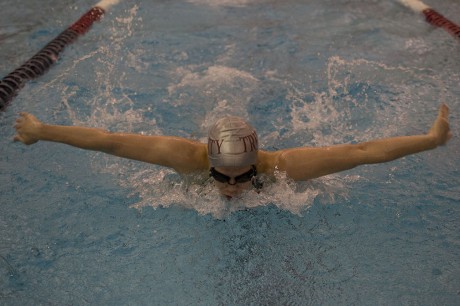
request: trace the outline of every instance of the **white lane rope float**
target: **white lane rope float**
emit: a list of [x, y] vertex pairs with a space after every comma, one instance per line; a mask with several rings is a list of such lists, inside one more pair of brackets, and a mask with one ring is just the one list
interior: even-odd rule
[[460, 26], [459, 26], [453, 22], [446, 18], [438, 12], [421, 1], [419, 0], [399, 0], [400, 3], [417, 13], [420, 13], [424, 15], [427, 22], [433, 26], [442, 28], [449, 33], [455, 37], [460, 39]]
[[42, 49], [22, 65], [0, 80], [0, 111], [4, 111], [7, 106], [18, 92], [25, 84], [29, 80], [34, 79], [42, 75], [57, 61], [60, 54], [66, 46], [72, 43], [80, 36], [85, 34], [90, 28], [94, 22], [99, 21], [108, 9], [119, 2], [121, 0], [102, 0], [80, 17], [79, 19], [50, 42]]

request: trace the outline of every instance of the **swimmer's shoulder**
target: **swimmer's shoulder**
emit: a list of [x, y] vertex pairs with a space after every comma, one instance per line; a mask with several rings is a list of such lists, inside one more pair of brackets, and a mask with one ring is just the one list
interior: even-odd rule
[[193, 140], [180, 139], [188, 145], [185, 145], [180, 148], [180, 152], [177, 152], [180, 157], [175, 160], [172, 164], [172, 168], [181, 174], [194, 174], [198, 172], [207, 171], [209, 168], [209, 163], [207, 155], [207, 145]]

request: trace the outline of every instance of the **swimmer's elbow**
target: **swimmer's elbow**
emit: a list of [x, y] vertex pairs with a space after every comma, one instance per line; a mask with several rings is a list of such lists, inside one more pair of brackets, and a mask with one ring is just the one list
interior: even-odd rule
[[118, 156], [122, 156], [126, 150], [126, 141], [123, 140], [123, 135], [114, 133], [102, 129], [98, 131], [96, 136], [93, 140], [93, 150], [100, 151], [109, 154]]
[[76, 147], [88, 150], [99, 151], [105, 152], [109, 153], [115, 149], [114, 143], [111, 139], [111, 133], [102, 129], [81, 127], [65, 127], [64, 126], [65, 130], [56, 132], [52, 135], [54, 138], [49, 140], [59, 142], [67, 144]]
[[372, 142], [363, 143], [351, 145], [351, 156], [353, 156], [354, 165], [352, 166], [355, 167], [364, 164], [368, 164], [381, 163], [389, 161], [394, 159], [388, 151], [376, 148]]

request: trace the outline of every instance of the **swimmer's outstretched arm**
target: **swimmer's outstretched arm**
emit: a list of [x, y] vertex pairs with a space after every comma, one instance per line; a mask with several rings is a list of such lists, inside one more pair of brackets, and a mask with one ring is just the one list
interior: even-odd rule
[[448, 119], [449, 109], [444, 103], [439, 109], [439, 113], [431, 128], [428, 133], [423, 135], [396, 137], [372, 141], [356, 144], [334, 146], [318, 148], [296, 148], [278, 151], [271, 157], [272, 165], [277, 167], [280, 171], [286, 171], [288, 176], [296, 180], [306, 180], [354, 168], [358, 165], [380, 163], [391, 161], [408, 155], [432, 149], [445, 144], [452, 136], [449, 125]]
[[48, 125], [41, 122], [31, 114], [25, 113], [20, 113], [20, 117], [16, 121], [16, 133], [14, 140], [29, 145], [41, 140], [63, 143], [76, 147], [84, 149], [104, 152], [112, 155], [164, 166], [172, 168], [181, 173], [186, 173], [195, 171], [208, 169], [207, 152], [205, 144], [178, 137], [160, 136], [148, 136], [132, 134], [116, 133], [111, 133], [101, 129], [76, 126], [70, 126]]

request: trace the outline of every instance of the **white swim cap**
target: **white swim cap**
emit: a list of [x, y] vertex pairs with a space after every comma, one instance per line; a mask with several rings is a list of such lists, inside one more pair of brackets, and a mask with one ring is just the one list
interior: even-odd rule
[[258, 141], [256, 132], [252, 126], [239, 117], [229, 116], [219, 120], [210, 128], [208, 136], [208, 156], [211, 167], [239, 167], [251, 165], [255, 165], [257, 161]]

